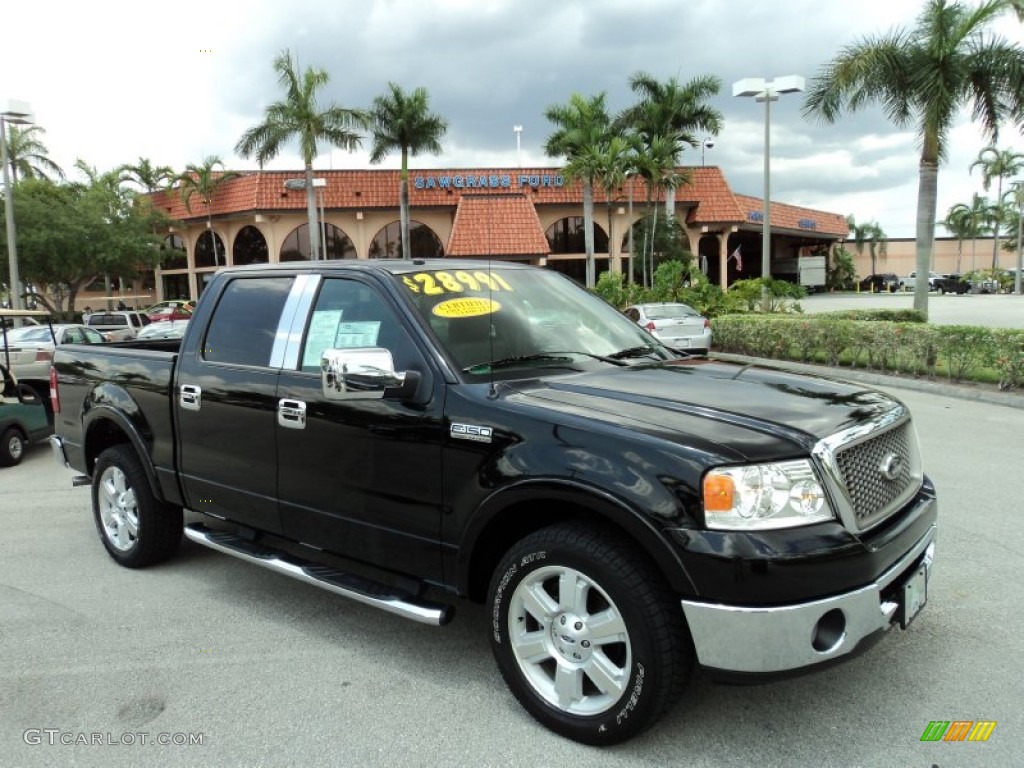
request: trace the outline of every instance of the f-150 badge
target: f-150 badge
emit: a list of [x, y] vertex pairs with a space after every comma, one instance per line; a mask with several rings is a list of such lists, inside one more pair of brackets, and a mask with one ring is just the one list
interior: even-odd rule
[[466, 424], [452, 423], [450, 429], [450, 434], [452, 438], [489, 443], [492, 441], [492, 428], [478, 425]]

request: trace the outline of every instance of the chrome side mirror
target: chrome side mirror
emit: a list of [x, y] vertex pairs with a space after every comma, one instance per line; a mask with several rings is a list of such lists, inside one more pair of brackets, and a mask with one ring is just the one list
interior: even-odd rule
[[392, 355], [386, 348], [368, 348], [326, 349], [321, 355], [321, 379], [324, 396], [330, 400], [381, 399], [388, 389], [402, 389], [406, 383], [407, 373], [395, 372]]

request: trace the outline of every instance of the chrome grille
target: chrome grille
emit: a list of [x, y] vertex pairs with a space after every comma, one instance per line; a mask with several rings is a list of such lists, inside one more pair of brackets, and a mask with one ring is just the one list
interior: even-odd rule
[[835, 462], [848, 499], [852, 506], [857, 528], [863, 531], [882, 521], [895, 511], [916, 490], [921, 478], [916, 438], [910, 421], [904, 421], [885, 431], [874, 434], [867, 439], [835, 449]]

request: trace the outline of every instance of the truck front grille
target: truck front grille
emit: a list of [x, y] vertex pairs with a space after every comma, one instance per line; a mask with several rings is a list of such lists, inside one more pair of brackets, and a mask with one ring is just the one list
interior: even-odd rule
[[863, 532], [883, 522], [913, 497], [923, 483], [923, 472], [916, 433], [905, 408], [899, 407], [873, 423], [865, 424], [823, 440], [815, 451], [830, 476], [841, 507], [840, 515], [847, 527], [857, 532]]

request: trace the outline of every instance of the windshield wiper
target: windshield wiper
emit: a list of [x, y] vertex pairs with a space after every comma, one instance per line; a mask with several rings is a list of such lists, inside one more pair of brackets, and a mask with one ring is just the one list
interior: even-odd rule
[[644, 357], [652, 354], [657, 348], [652, 345], [643, 345], [625, 349], [612, 353], [605, 358], [614, 361], [619, 361], [628, 358]]
[[465, 373], [485, 373], [491, 370], [514, 366], [524, 362], [541, 361], [572, 362], [572, 358], [566, 357], [564, 353], [552, 353], [546, 352], [511, 356], [492, 361], [472, 365], [461, 369]]

